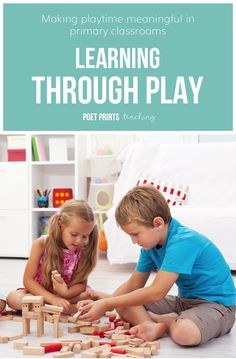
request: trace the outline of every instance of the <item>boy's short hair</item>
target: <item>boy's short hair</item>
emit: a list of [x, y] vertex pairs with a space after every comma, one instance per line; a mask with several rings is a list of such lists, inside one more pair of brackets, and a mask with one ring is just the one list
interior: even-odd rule
[[136, 186], [132, 189], [122, 198], [117, 207], [115, 212], [115, 216], [117, 223], [121, 226], [126, 225], [131, 222], [138, 222], [143, 225], [150, 227], [153, 227], [153, 219], [156, 217], [161, 217], [166, 224], [170, 222], [171, 216], [170, 209], [164, 197], [157, 189], [152, 186], [148, 185], [141, 186]]

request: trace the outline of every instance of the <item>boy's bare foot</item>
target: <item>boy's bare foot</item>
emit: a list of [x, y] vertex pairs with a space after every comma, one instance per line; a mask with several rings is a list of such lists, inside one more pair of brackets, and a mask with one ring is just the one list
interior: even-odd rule
[[178, 314], [174, 312], [169, 313], [160, 315], [152, 312], [150, 311], [148, 311], [148, 314], [153, 321], [157, 323], [164, 323], [169, 327], [172, 322], [177, 318]]
[[168, 329], [167, 325], [163, 323], [156, 323], [147, 321], [143, 323], [135, 326], [130, 329], [129, 332], [134, 335], [138, 338], [140, 338], [146, 341], [152, 341], [163, 336], [166, 332], [167, 334]]

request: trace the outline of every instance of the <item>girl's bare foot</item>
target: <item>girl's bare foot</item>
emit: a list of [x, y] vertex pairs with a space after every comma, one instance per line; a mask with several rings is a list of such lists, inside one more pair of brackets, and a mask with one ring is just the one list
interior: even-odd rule
[[129, 330], [131, 334], [135, 335], [138, 338], [140, 338], [146, 341], [152, 341], [163, 336], [166, 332], [167, 334], [168, 329], [167, 325], [163, 323], [156, 323], [147, 321], [143, 323], [133, 327]]
[[0, 312], [1, 314], [4, 310], [6, 306], [6, 301], [4, 299], [0, 299]]
[[148, 314], [153, 321], [157, 323], [164, 323], [169, 327], [172, 322], [177, 318], [178, 314], [174, 312], [169, 313], [160, 315], [152, 312], [150, 311], [148, 311]]

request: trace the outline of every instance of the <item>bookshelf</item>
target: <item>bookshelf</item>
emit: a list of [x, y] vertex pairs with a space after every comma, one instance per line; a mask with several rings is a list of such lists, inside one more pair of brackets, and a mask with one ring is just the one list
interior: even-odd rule
[[[87, 199], [87, 136], [76, 134], [58, 134], [54, 133], [40, 134], [28, 133], [23, 135], [25, 141], [26, 161], [9, 161], [8, 148], [9, 141], [7, 136], [13, 136], [12, 133], [0, 134], [0, 215], [1, 237], [5, 243], [0, 249], [0, 257], [28, 257], [31, 246], [33, 240], [39, 236], [39, 227], [40, 217], [49, 217], [59, 209], [52, 206], [52, 191], [49, 197], [49, 206], [46, 208], [38, 208], [35, 192], [36, 188], [41, 190], [57, 188], [72, 188], [74, 198]], [[58, 145], [66, 144], [62, 162], [59, 156], [50, 161], [50, 142], [56, 144], [59, 138]], [[44, 151], [43, 160], [35, 160], [34, 153], [32, 149], [32, 137], [36, 137]], [[16, 142], [22, 141], [21, 134], [14, 134], [16, 137]], [[54, 147], [54, 154], [58, 150]], [[60, 154], [60, 147], [57, 152]]]

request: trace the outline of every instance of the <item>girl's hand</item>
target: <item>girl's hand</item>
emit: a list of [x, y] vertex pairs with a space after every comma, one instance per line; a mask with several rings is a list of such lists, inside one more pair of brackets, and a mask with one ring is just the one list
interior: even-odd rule
[[57, 297], [55, 297], [52, 301], [51, 305], [58, 306], [63, 308], [63, 312], [70, 312], [71, 305], [70, 302], [63, 298]]
[[104, 315], [107, 310], [105, 303], [105, 302], [103, 299], [95, 301], [89, 300], [87, 300], [81, 301], [77, 303], [77, 308], [82, 311], [82, 314], [80, 316], [80, 320], [93, 321], [99, 319]]
[[68, 288], [64, 280], [63, 281], [62, 277], [60, 282], [53, 277], [55, 276], [51, 276], [51, 278], [53, 286], [54, 292], [59, 295], [63, 297], [66, 297], [68, 293]]

